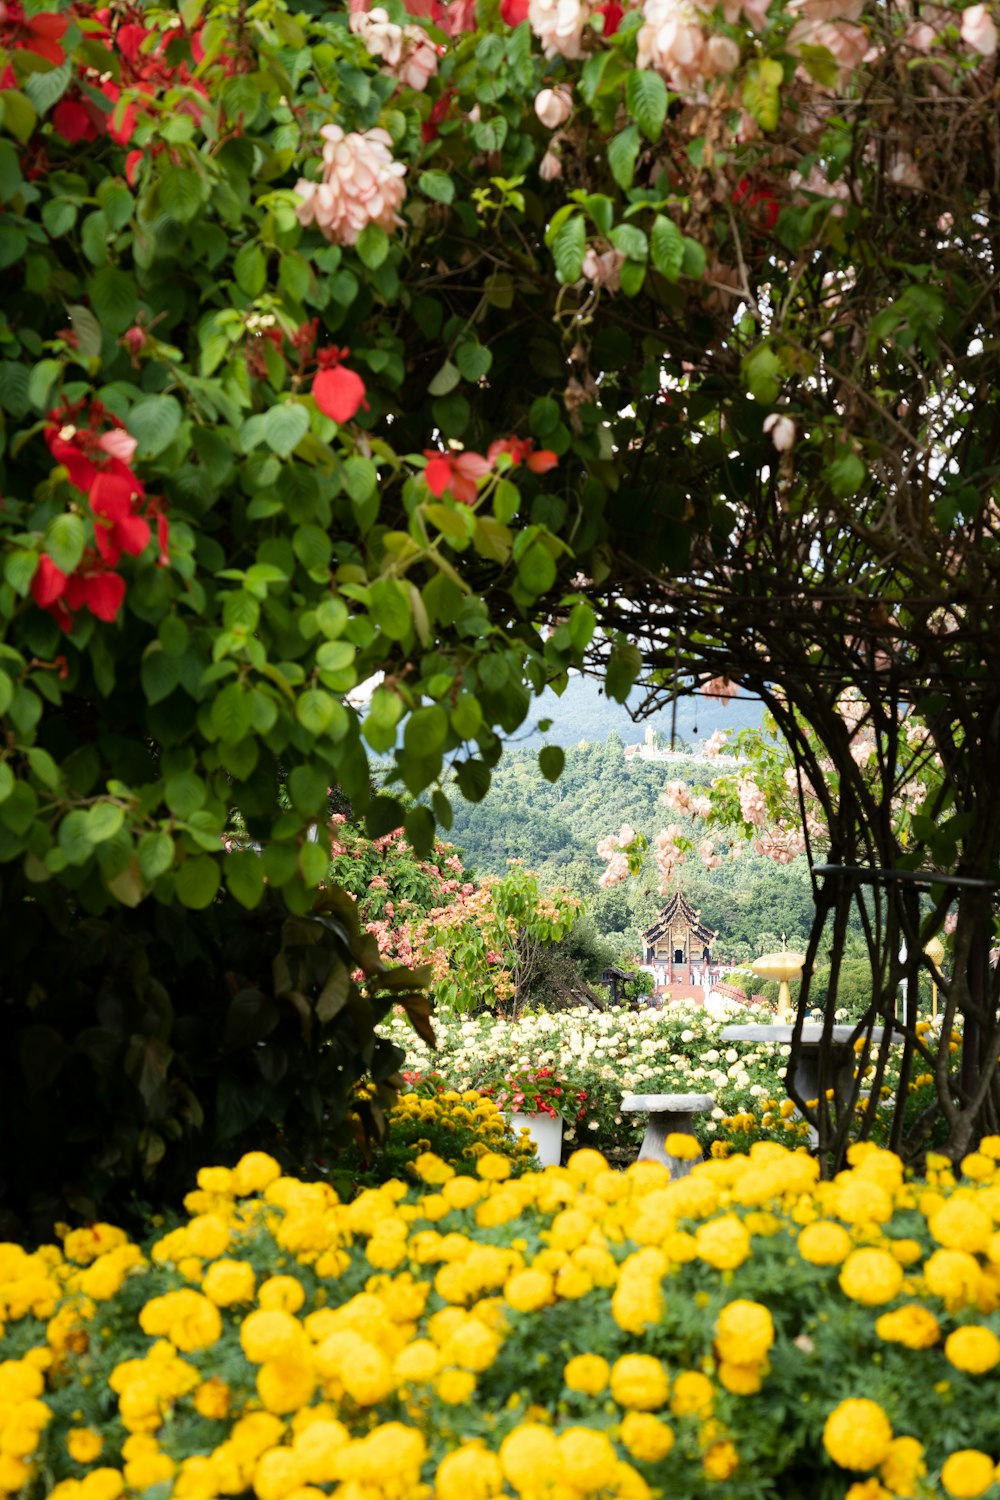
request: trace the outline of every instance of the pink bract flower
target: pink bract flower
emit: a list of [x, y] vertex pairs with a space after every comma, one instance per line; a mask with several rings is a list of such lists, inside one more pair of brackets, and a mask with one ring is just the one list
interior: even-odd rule
[[534, 107], [537, 117], [547, 129], [553, 130], [565, 123], [571, 113], [573, 104], [571, 88], [564, 84], [540, 90], [534, 101]]
[[641, 68], [652, 68], [664, 75], [675, 89], [684, 91], [699, 83], [705, 75], [707, 63], [706, 50], [707, 38], [699, 22], [699, 13], [690, 0], [646, 0], [643, 10], [644, 23], [639, 30], [637, 40], [637, 65]]
[[399, 25], [391, 21], [385, 8], [376, 7], [368, 12], [353, 12], [349, 24], [352, 31], [361, 36], [370, 55], [383, 60], [384, 71], [398, 78], [409, 87], [422, 91], [438, 69], [438, 54], [429, 36], [421, 27], [413, 25]]
[[786, 414], [772, 413], [765, 418], [763, 425], [764, 432], [770, 434], [773, 445], [780, 452], [788, 451], [793, 447], [796, 437], [796, 426], [794, 420]]
[[405, 165], [394, 161], [391, 154], [391, 136], [377, 127], [364, 133], [345, 133], [340, 126], [326, 125], [319, 131], [325, 142], [323, 150], [323, 179], [317, 184], [301, 178], [295, 186], [302, 202], [296, 213], [302, 225], [316, 224], [326, 239], [336, 244], [353, 245], [368, 223], [376, 223], [389, 233], [401, 223], [398, 213], [406, 196]]
[[990, 7], [981, 3], [970, 7], [963, 12], [961, 24], [961, 37], [965, 43], [984, 56], [991, 56], [997, 51], [998, 41], [997, 28], [992, 16]]
[[546, 58], [558, 55], [574, 59], [582, 55], [583, 32], [590, 13], [590, 6], [580, 0], [529, 0], [528, 17], [532, 32], [540, 39]]
[[553, 181], [562, 175], [562, 163], [558, 152], [549, 149], [545, 154], [539, 164], [539, 176], [543, 182]]

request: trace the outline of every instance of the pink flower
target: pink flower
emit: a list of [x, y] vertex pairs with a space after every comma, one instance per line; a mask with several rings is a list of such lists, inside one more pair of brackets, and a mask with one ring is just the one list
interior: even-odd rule
[[697, 10], [690, 0], [646, 0], [643, 10], [644, 23], [639, 30], [637, 40], [637, 65], [641, 68], [653, 68], [665, 76], [677, 91], [688, 91], [702, 80], [707, 70], [706, 46], [707, 38], [700, 24]]
[[549, 58], [558, 55], [574, 59], [583, 54], [583, 33], [589, 14], [589, 6], [578, 0], [529, 0], [528, 19], [532, 30], [542, 43], [544, 55]]
[[294, 189], [302, 200], [296, 214], [303, 225], [316, 224], [326, 239], [336, 244], [353, 245], [369, 223], [376, 223], [389, 233], [402, 222], [398, 214], [407, 193], [403, 179], [407, 167], [391, 158], [391, 136], [382, 128], [374, 128], [362, 134], [355, 132], [345, 134], [341, 127], [331, 124], [322, 127], [320, 133], [324, 140], [322, 180], [317, 184], [301, 178]]
[[561, 84], [553, 88], [546, 88], [539, 91], [534, 102], [535, 113], [543, 125], [550, 130], [554, 130], [566, 122], [572, 110], [572, 92], [569, 86]]
[[456, 501], [465, 504], [474, 504], [477, 492], [477, 481], [490, 472], [491, 464], [485, 457], [472, 452], [463, 452], [456, 455], [444, 453], [437, 450], [425, 450], [428, 462], [424, 472], [425, 479], [432, 493], [439, 498], [448, 490]]
[[778, 413], [771, 413], [764, 419], [763, 428], [764, 432], [770, 434], [772, 443], [778, 452], [788, 451], [793, 447], [796, 437], [796, 428], [795, 423], [791, 417]]
[[739, 687], [727, 677], [723, 676], [709, 680], [704, 680], [701, 684], [699, 690], [702, 695], [727, 700], [739, 694]]
[[582, 275], [596, 286], [604, 287], [610, 292], [616, 292], [620, 285], [620, 274], [626, 258], [623, 252], [612, 248], [600, 254], [593, 246], [588, 246], [582, 264]]
[[562, 162], [558, 152], [548, 149], [544, 155], [539, 165], [539, 176], [543, 182], [553, 181], [562, 175]]
[[361, 36], [370, 55], [382, 59], [385, 65], [383, 71], [392, 75], [408, 86], [420, 91], [426, 87], [428, 80], [438, 71], [438, 54], [428, 34], [420, 27], [413, 25], [402, 26], [392, 22], [384, 8], [377, 7], [368, 12], [354, 12], [350, 18], [350, 29]]
[[961, 37], [965, 43], [984, 56], [991, 56], [997, 51], [998, 39], [997, 27], [987, 6], [981, 3], [970, 7], [963, 12], [961, 24]]

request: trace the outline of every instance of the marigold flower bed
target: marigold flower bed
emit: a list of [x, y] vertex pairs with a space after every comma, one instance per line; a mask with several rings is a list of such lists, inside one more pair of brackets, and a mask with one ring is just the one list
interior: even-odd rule
[[908, 1182], [896, 1157], [873, 1146], [852, 1148], [852, 1166], [833, 1183], [819, 1183], [813, 1158], [763, 1141], [747, 1155], [703, 1162], [677, 1182], [653, 1162], [614, 1173], [596, 1151], [579, 1150], [564, 1167], [513, 1177], [510, 1159], [486, 1149], [472, 1178], [426, 1150], [416, 1157], [414, 1182], [392, 1180], [343, 1204], [329, 1185], [286, 1178], [268, 1155], [249, 1154], [233, 1169], [205, 1167], [187, 1201], [190, 1219], [140, 1247], [106, 1223], [66, 1233], [61, 1247], [0, 1246], [0, 1494], [112, 1500], [123, 1494], [198, 1500], [253, 1494], [259, 1500], [448, 1500], [778, 1496], [879, 1500], [885, 1496], [995, 1496], [1000, 1445], [1000, 1137], [983, 1141], [960, 1184], [937, 1158], [926, 1182]]

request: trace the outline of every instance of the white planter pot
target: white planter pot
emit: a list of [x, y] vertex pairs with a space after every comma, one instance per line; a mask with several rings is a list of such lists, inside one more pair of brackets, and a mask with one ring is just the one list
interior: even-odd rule
[[536, 1144], [538, 1159], [542, 1166], [559, 1165], [561, 1158], [562, 1146], [563, 1120], [559, 1115], [553, 1117], [545, 1113], [513, 1113], [510, 1117], [510, 1123], [515, 1135], [519, 1134], [522, 1129], [526, 1128]]

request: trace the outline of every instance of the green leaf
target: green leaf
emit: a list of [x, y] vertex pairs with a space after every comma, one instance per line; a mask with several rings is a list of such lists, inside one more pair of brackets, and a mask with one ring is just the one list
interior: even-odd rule
[[626, 191], [632, 186], [636, 162], [638, 157], [640, 146], [639, 131], [635, 125], [631, 125], [614, 137], [609, 144], [607, 150], [608, 163], [613, 177], [619, 186]]
[[310, 688], [297, 697], [295, 710], [297, 720], [308, 733], [318, 738], [324, 735], [337, 721], [338, 713], [346, 719], [346, 710], [330, 693], [318, 688]]
[[377, 579], [371, 586], [370, 615], [378, 628], [389, 640], [402, 641], [412, 628], [412, 617], [410, 599], [407, 591], [401, 582], [395, 579]]
[[165, 832], [154, 832], [144, 835], [139, 841], [136, 852], [139, 868], [145, 882], [151, 885], [173, 865], [175, 848], [173, 838]]
[[839, 66], [833, 54], [827, 46], [801, 42], [795, 47], [796, 55], [811, 77], [824, 89], [835, 90], [838, 86], [840, 74]]
[[446, 360], [429, 383], [427, 388], [430, 395], [435, 397], [446, 395], [459, 384], [461, 377], [461, 372], [457, 365], [450, 360]]
[[177, 400], [171, 395], [149, 395], [139, 400], [129, 411], [125, 420], [127, 429], [138, 441], [137, 456], [142, 459], [157, 458], [170, 444], [176, 435], [182, 419], [182, 410]]
[[867, 477], [867, 469], [861, 458], [851, 451], [841, 449], [838, 456], [828, 467], [827, 476], [833, 495], [838, 498], [848, 498], [854, 495], [861, 489]]
[[453, 200], [455, 193], [454, 183], [452, 179], [447, 173], [437, 170], [428, 170], [421, 173], [418, 182], [418, 187], [423, 194], [435, 201], [449, 205]]
[[48, 234], [53, 238], [57, 238], [69, 232], [75, 225], [78, 213], [78, 205], [73, 200], [63, 197], [55, 197], [43, 203], [41, 211], [42, 221]]
[[103, 334], [101, 326], [91, 309], [83, 304], [75, 304], [67, 307], [73, 332], [76, 336], [78, 352], [88, 359], [100, 359], [103, 343]]
[[764, 343], [759, 345], [742, 359], [742, 374], [748, 389], [756, 401], [764, 405], [771, 405], [776, 400], [781, 388], [783, 373], [781, 362], [770, 343]]
[[84, 551], [86, 536], [84, 522], [79, 515], [68, 513], [54, 517], [47, 531], [45, 543], [45, 550], [59, 569], [66, 574], [72, 573], [80, 563]]
[[23, 145], [27, 143], [33, 133], [37, 123], [36, 109], [26, 95], [13, 89], [0, 90], [0, 102], [4, 127]]
[[0, 804], [4, 803], [11, 795], [15, 786], [15, 779], [12, 770], [7, 762], [0, 762]]
[[610, 236], [611, 243], [629, 259], [635, 261], [645, 262], [649, 255], [649, 244], [645, 234], [637, 225], [630, 223], [623, 223], [613, 229]]
[[233, 897], [246, 909], [253, 910], [258, 906], [263, 895], [265, 886], [265, 864], [260, 855], [250, 851], [236, 851], [227, 855], [224, 864], [226, 885]]
[[203, 180], [199, 172], [188, 168], [168, 166], [160, 179], [158, 186], [159, 203], [163, 212], [181, 223], [187, 223], [193, 219], [201, 207], [203, 199]]
[[42, 359], [31, 370], [28, 386], [28, 397], [31, 404], [37, 411], [45, 411], [49, 404], [49, 397], [54, 383], [60, 374], [62, 367], [60, 361], [53, 359]]
[[476, 803], [481, 801], [488, 792], [491, 782], [491, 770], [482, 760], [470, 759], [459, 764], [456, 768], [456, 777], [461, 793], [466, 800]]
[[676, 282], [680, 275], [684, 257], [684, 241], [680, 230], [672, 219], [658, 213], [654, 220], [650, 241], [651, 256], [654, 267], [668, 282]]
[[626, 102], [629, 114], [649, 141], [656, 143], [662, 134], [668, 103], [668, 95], [665, 82], [659, 74], [647, 68], [636, 70], [629, 74], [626, 85]]
[[[80, 865], [86, 863], [93, 853], [93, 846], [88, 829], [88, 816], [86, 810], [76, 809], [67, 814], [60, 823], [58, 834], [58, 845], [71, 865]], [[5, 804], [4, 820], [10, 826]]]
[[314, 815], [326, 806], [329, 771], [313, 765], [302, 765], [294, 768], [289, 775], [287, 784], [289, 796], [295, 809], [306, 816]]
[[323, 848], [320, 843], [307, 840], [300, 848], [298, 856], [298, 868], [303, 880], [307, 887], [314, 889], [328, 877], [330, 863], [328, 851]]
[[407, 813], [404, 824], [407, 837], [417, 855], [423, 858], [430, 854], [433, 847], [436, 830], [435, 819], [430, 809], [425, 806], [416, 806]]
[[373, 798], [367, 810], [365, 822], [367, 834], [370, 839], [382, 838], [403, 826], [405, 814], [403, 806], [397, 799], [382, 795]]
[[485, 376], [491, 368], [493, 357], [489, 349], [478, 342], [470, 341], [459, 345], [455, 353], [455, 361], [462, 375], [467, 381], [475, 383]]
[[562, 773], [565, 763], [565, 755], [563, 749], [557, 746], [545, 746], [539, 752], [538, 757], [539, 767], [544, 777], [550, 782], [556, 782]]
[[780, 88], [784, 75], [782, 65], [770, 57], [748, 64], [744, 78], [742, 93], [742, 101], [745, 108], [764, 130], [773, 130], [777, 125], [780, 112]]
[[606, 688], [608, 695], [620, 703], [624, 704], [641, 669], [642, 663], [641, 655], [637, 648], [629, 642], [615, 647], [608, 657], [606, 671]]
[[370, 459], [359, 456], [353, 456], [344, 462], [342, 469], [345, 489], [353, 502], [359, 505], [368, 500], [377, 488], [378, 478], [376, 466]]
[[92, 307], [103, 327], [115, 335], [121, 334], [134, 323], [138, 312], [138, 297], [135, 284], [130, 276], [112, 266], [106, 266], [89, 279], [88, 290]]
[[164, 787], [164, 799], [168, 808], [178, 817], [184, 819], [189, 817], [204, 805], [207, 795], [207, 789], [203, 781], [193, 772], [187, 771], [167, 777]]
[[564, 284], [573, 284], [580, 278], [584, 256], [586, 251], [586, 225], [582, 215], [577, 214], [566, 220], [555, 233], [551, 246], [554, 261], [559, 279]]
[[202, 910], [211, 904], [220, 886], [221, 876], [219, 860], [206, 854], [187, 858], [177, 871], [174, 887], [176, 898], [185, 909]]
[[68, 88], [74, 73], [73, 62], [68, 58], [61, 65], [46, 72], [34, 72], [27, 79], [23, 88], [40, 116], [47, 114], [59, 100]]
[[144, 695], [151, 706], [165, 700], [176, 688], [180, 679], [180, 669], [178, 659], [166, 653], [157, 640], [150, 645], [143, 657], [140, 670], [140, 678]]
[[306, 408], [298, 403], [287, 403], [272, 407], [265, 413], [262, 426], [264, 438], [269, 448], [280, 457], [287, 458], [294, 450], [309, 429], [309, 417]]
[[251, 242], [242, 247], [235, 257], [233, 265], [236, 282], [240, 289], [249, 297], [257, 297], [263, 289], [266, 281], [267, 264], [265, 255], [259, 244]]
[[448, 716], [444, 708], [436, 704], [419, 708], [408, 717], [404, 730], [404, 744], [407, 753], [419, 759], [429, 758], [442, 749], [448, 734]]
[[683, 247], [684, 255], [682, 267], [682, 275], [694, 280], [700, 280], [704, 277], [707, 267], [707, 256], [704, 247], [696, 240], [688, 236], [683, 236]]
[[109, 802], [97, 802], [87, 810], [87, 836], [93, 845], [105, 842], [115, 836], [124, 823], [124, 809], [119, 805]]
[[217, 695], [212, 704], [210, 717], [212, 728], [225, 745], [236, 745], [251, 731], [253, 715], [251, 693], [239, 682], [229, 682]]
[[387, 233], [379, 224], [369, 221], [356, 240], [355, 248], [364, 265], [371, 270], [377, 269], [385, 260], [389, 252], [390, 244]]
[[556, 576], [556, 565], [553, 557], [549, 550], [541, 540], [536, 540], [529, 545], [517, 560], [517, 569], [519, 581], [528, 592], [536, 596], [540, 596], [553, 586]]

